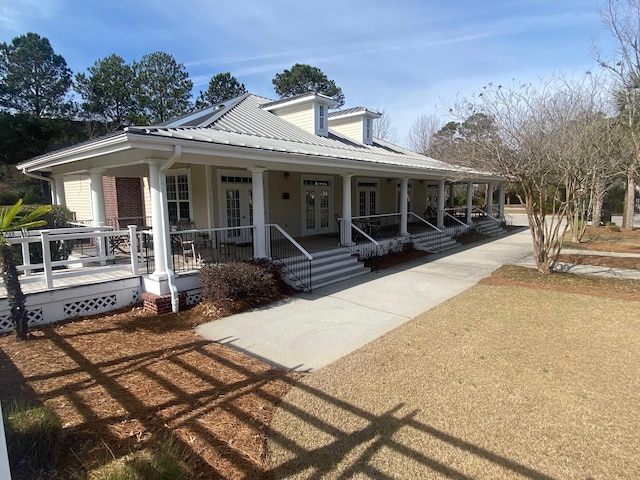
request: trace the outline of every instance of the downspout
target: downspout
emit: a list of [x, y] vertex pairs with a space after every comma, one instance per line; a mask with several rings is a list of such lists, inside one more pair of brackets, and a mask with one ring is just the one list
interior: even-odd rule
[[167, 204], [166, 171], [181, 157], [182, 149], [180, 145], [174, 145], [174, 153], [164, 164], [160, 166], [161, 177], [162, 207], [162, 230], [165, 235], [165, 242], [166, 262], [167, 266], [171, 264], [171, 268], [167, 268], [167, 278], [171, 296], [172, 313], [177, 313], [179, 310], [179, 295], [175, 281], [175, 275], [173, 265], [171, 262], [170, 248], [166, 248], [171, 245], [170, 241], [169, 224]]

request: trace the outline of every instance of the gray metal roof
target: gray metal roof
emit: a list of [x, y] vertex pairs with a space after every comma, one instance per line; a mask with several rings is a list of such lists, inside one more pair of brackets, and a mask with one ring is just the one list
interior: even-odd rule
[[[217, 105], [188, 114], [161, 125], [141, 127], [129, 127], [115, 135], [136, 136], [163, 139], [173, 139], [211, 145], [214, 155], [214, 145], [229, 146], [264, 151], [349, 161], [368, 162], [374, 169], [376, 165], [404, 167], [419, 170], [421, 174], [435, 173], [447, 175], [464, 174], [483, 177], [491, 174], [463, 167], [452, 165], [377, 139], [370, 145], [357, 142], [329, 129], [329, 137], [318, 136], [299, 127], [262, 108], [266, 104], [273, 103], [270, 99], [250, 94], [246, 94]], [[93, 142], [97, 147], [103, 138], [37, 157], [19, 165], [30, 169], [51, 161], [55, 163], [72, 154], [82, 145], [84, 154]]]
[[406, 166], [445, 171], [464, 172], [470, 169], [454, 166], [404, 149], [398, 146], [377, 140], [371, 145], [359, 143], [331, 131], [329, 137], [315, 135], [261, 108], [267, 99], [253, 95], [248, 95], [222, 113], [206, 127], [190, 127], [187, 121], [184, 126], [129, 127], [129, 132], [159, 137], [165, 137], [287, 153], [361, 161], [390, 165]]

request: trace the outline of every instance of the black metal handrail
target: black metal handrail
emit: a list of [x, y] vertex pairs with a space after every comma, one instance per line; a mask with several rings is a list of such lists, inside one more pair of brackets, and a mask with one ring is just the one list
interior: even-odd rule
[[312, 264], [313, 256], [308, 252], [283, 229], [278, 224], [269, 224], [264, 227], [267, 238], [268, 252], [268, 256], [273, 260], [281, 264], [287, 272], [301, 284], [307, 292], [312, 292]]
[[417, 241], [428, 245], [433, 248], [435, 252], [440, 252], [442, 248], [442, 230], [432, 224], [423, 218], [412, 212], [408, 212], [408, 216], [414, 221], [407, 222], [407, 227], [412, 243]]

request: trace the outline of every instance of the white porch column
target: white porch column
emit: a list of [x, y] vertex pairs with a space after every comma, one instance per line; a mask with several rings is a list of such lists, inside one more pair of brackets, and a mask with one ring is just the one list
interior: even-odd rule
[[494, 185], [491, 181], [487, 184], [486, 199], [486, 205], [487, 213], [491, 216], [493, 216], [493, 199]]
[[350, 225], [352, 221], [352, 215], [351, 196], [352, 198], [351, 179], [354, 174], [348, 173], [346, 174], [342, 174], [343, 191], [342, 214], [343, 221], [340, 226], [341, 229], [340, 234], [340, 245], [348, 245], [352, 243]]
[[213, 178], [211, 165], [205, 165], [205, 174], [206, 190], [207, 212], [207, 225], [209, 229], [213, 229], [215, 225], [214, 210], [214, 194], [212, 186]]
[[255, 229], [255, 233], [254, 243], [255, 247], [254, 258], [265, 258], [267, 255], [265, 224], [266, 224], [265, 217], [264, 178], [264, 173], [267, 169], [263, 167], [255, 167], [248, 170], [252, 173], [253, 207], [253, 221]]
[[61, 176], [53, 176], [54, 184], [53, 182], [54, 190], [54, 194], [52, 199], [56, 205], [66, 205], [66, 199], [64, 187], [64, 178]]
[[466, 213], [466, 223], [471, 226], [472, 220], [473, 197], [473, 183], [469, 182], [467, 184]]
[[437, 227], [441, 229], [444, 228], [444, 220], [445, 198], [445, 180], [441, 179], [438, 184], [438, 191], [437, 214]]
[[104, 173], [104, 169], [89, 169], [90, 179], [91, 201], [92, 218], [93, 218], [93, 226], [104, 226], [106, 221], [106, 217], [102, 174]]
[[504, 213], [505, 207], [505, 187], [504, 183], [500, 183], [499, 188], [499, 217], [500, 219], [504, 219], [505, 211]]
[[162, 174], [160, 166], [160, 161], [148, 161], [149, 167], [149, 183], [151, 202], [151, 211], [154, 255], [154, 271], [151, 275], [157, 279], [162, 279], [168, 277], [167, 268], [167, 251], [165, 239], [167, 234], [163, 230], [164, 221], [163, 216], [164, 210], [162, 206], [163, 199], [162, 190]]
[[400, 206], [400, 212], [401, 216], [400, 221], [400, 236], [407, 236], [409, 235], [407, 227], [408, 207], [408, 179], [409, 178], [405, 177], [401, 179]]

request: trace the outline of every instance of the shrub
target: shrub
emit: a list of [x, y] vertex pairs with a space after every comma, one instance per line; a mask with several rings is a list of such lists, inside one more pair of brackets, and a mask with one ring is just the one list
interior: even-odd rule
[[613, 222], [606, 222], [605, 227], [608, 230], [614, 232], [620, 232], [621, 230], [622, 229]]
[[13, 401], [3, 414], [8, 454], [12, 471], [22, 471], [27, 468], [33, 471], [48, 470], [54, 467], [56, 448], [61, 430], [61, 423], [52, 407], [27, 405], [24, 401]]
[[228, 301], [242, 301], [251, 306], [258, 306], [272, 301], [280, 296], [274, 276], [268, 269], [261, 265], [249, 262], [229, 262], [231, 263], [214, 264], [203, 267], [200, 271], [203, 288], [203, 298], [214, 303]]

